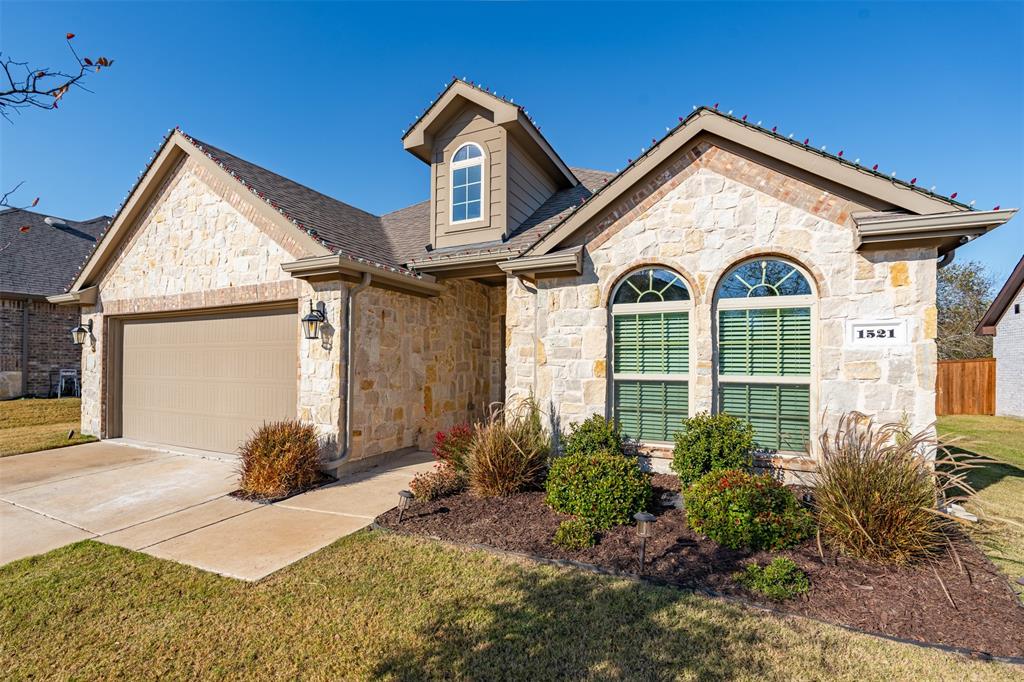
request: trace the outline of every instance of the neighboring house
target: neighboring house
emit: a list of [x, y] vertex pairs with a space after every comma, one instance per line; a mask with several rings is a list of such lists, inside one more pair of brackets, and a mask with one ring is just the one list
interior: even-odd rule
[[993, 336], [993, 354], [996, 360], [996, 414], [1002, 416], [1024, 417], [1024, 311], [1024, 255], [1020, 260], [984, 315], [976, 330], [976, 334]]
[[78, 370], [81, 360], [80, 350], [70, 345], [70, 330], [79, 324], [80, 316], [77, 311], [49, 303], [45, 298], [65, 291], [74, 280], [81, 264], [95, 247], [97, 238], [111, 219], [105, 216], [82, 222], [50, 217], [28, 210], [9, 208], [0, 211], [0, 400], [25, 396], [48, 397], [56, 390], [59, 370]]
[[[84, 349], [83, 432], [230, 452], [263, 420], [297, 417], [320, 428], [336, 461], [425, 446], [436, 429], [483, 416], [492, 402], [534, 395], [553, 423], [564, 427], [595, 412], [616, 417], [655, 454], [663, 454], [682, 416], [723, 409], [751, 420], [758, 443], [781, 467], [798, 472], [813, 467], [813, 442], [841, 411], [859, 409], [889, 422], [909, 413], [914, 428], [924, 428], [935, 419], [936, 259], [1011, 218], [1013, 210], [980, 211], [709, 108], [697, 109], [616, 174], [568, 167], [520, 106], [456, 79], [404, 134], [403, 147], [427, 166], [428, 200], [380, 217], [326, 196], [176, 130], [169, 135], [68, 293], [50, 300], [78, 305], [93, 334]], [[312, 341], [301, 330], [312, 305], [325, 316]]]

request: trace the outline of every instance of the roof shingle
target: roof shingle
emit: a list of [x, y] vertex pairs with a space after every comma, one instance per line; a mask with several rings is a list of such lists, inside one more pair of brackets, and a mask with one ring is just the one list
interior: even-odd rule
[[63, 293], [73, 281], [81, 265], [93, 251], [99, 236], [110, 221], [110, 217], [102, 216], [85, 221], [64, 220], [64, 224], [47, 225], [45, 214], [16, 208], [0, 210], [0, 292], [37, 296], [47, 296]]

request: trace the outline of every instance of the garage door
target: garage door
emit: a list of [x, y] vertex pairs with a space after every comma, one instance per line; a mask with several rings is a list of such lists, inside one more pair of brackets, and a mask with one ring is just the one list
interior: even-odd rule
[[123, 328], [121, 429], [123, 437], [153, 442], [221, 452], [234, 452], [253, 430], [266, 421], [294, 418], [296, 409], [298, 324], [294, 308], [277, 311], [260, 311], [125, 321]]

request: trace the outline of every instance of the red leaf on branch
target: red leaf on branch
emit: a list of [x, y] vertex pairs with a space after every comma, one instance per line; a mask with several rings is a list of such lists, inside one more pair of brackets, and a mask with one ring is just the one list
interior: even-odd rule
[[69, 40], [73, 39], [75, 36], [75, 34], [70, 32], [66, 34], [66, 39]]
[[92, 66], [93, 63], [91, 59], [87, 57], [83, 58], [83, 60], [86, 65]]
[[36, 197], [33, 201], [31, 205], [33, 207], [35, 207], [37, 205], [38, 205], [40, 198], [38, 197]]
[[24, 225], [19, 228], [19, 232], [22, 233], [26, 233], [30, 231], [30, 226], [26, 225]]

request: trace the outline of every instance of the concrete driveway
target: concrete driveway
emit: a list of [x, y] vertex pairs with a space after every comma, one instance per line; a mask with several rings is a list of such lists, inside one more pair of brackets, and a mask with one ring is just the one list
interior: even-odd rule
[[406, 487], [413, 474], [431, 468], [429, 454], [416, 453], [274, 505], [260, 505], [227, 496], [238, 487], [234, 462], [105, 442], [99, 442], [0, 459], [0, 564], [42, 553], [87, 537], [240, 579], [257, 580], [368, 524], [375, 516], [395, 505], [398, 491]]

